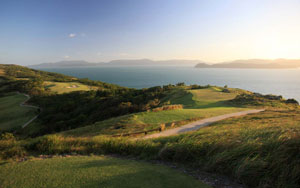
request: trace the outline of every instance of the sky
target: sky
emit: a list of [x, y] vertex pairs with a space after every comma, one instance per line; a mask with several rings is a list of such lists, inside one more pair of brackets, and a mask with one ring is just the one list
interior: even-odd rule
[[300, 0], [294, 0], [164, 0], [0, 0], [0, 63], [9, 63], [26, 65], [67, 60], [85, 60], [91, 62], [104, 62], [116, 59], [133, 59], [146, 58], [156, 60], [181, 59], [202, 60], [208, 62], [220, 62], [238, 59], [248, 59], [255, 58], [274, 59], [279, 58], [300, 59]]

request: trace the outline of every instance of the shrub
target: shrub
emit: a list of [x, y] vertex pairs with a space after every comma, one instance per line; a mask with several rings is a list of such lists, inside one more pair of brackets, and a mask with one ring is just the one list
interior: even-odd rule
[[185, 86], [185, 83], [184, 82], [180, 82], [175, 85], [177, 86]]
[[0, 158], [5, 160], [11, 158], [18, 158], [22, 157], [26, 155], [26, 152], [24, 148], [20, 146], [19, 142], [16, 141], [16, 139], [13, 134], [9, 133], [3, 133], [0, 137]]
[[53, 154], [62, 153], [66, 151], [64, 142], [63, 138], [56, 135], [51, 135], [49, 136], [44, 136], [38, 139], [36, 143], [34, 143], [35, 145], [36, 150], [43, 153], [48, 154]]
[[293, 99], [290, 99], [286, 100], [286, 103], [295, 104], [299, 105], [299, 102], [297, 100]]
[[183, 109], [183, 105], [179, 104], [180, 105], [164, 105], [166, 106], [158, 107], [151, 110], [154, 112], [163, 111], [168, 110]]

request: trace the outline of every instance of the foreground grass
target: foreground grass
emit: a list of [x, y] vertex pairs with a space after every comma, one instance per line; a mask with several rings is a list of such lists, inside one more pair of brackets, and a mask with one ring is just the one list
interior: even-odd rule
[[48, 81], [44, 82], [45, 89], [46, 88], [50, 89], [50, 91], [60, 94], [62, 93], [66, 93], [74, 91], [86, 91], [93, 90], [95, 87], [90, 86], [82, 84], [78, 82], [57, 82]]
[[5, 145], [2, 157], [16, 155], [22, 156], [26, 151], [28, 155], [32, 152], [46, 154], [76, 153], [83, 154], [115, 154], [127, 156], [133, 156], [145, 159], [153, 159], [190, 165], [208, 172], [213, 172], [226, 175], [231, 177], [250, 187], [288, 187], [295, 188], [299, 186], [300, 182], [300, 109], [291, 110], [285, 109], [273, 109], [257, 114], [253, 114], [242, 117], [225, 120], [203, 128], [195, 132], [169, 137], [147, 140], [137, 140], [125, 138], [114, 138], [102, 136], [90, 137], [65, 137], [57, 135], [51, 135], [25, 141], [18, 142], [14, 144], [4, 140], [0, 145]]
[[167, 147], [160, 152], [160, 157], [165, 160], [178, 161], [194, 161], [194, 164], [198, 165], [207, 171], [217, 172], [231, 176], [251, 187], [298, 187], [300, 184], [300, 110], [269, 110], [259, 114], [254, 114], [239, 118], [234, 118], [218, 122], [211, 126], [203, 128], [196, 132], [173, 137], [158, 139], [154, 142], [165, 143]]
[[120, 188], [144, 187], [169, 188], [182, 187], [191, 188], [193, 187], [204, 188], [210, 187], [193, 178], [182, 173], [164, 166], [135, 161], [99, 156], [82, 156], [80, 157], [71, 157], [65, 158], [57, 157], [49, 159], [37, 159], [35, 158], [25, 162], [17, 163], [8, 163], [0, 165], [0, 187], [22, 187], [26, 188], [43, 187], [97, 187], [111, 187]]
[[24, 95], [20, 94], [10, 94], [12, 95], [1, 97], [0, 98], [0, 131], [3, 131], [8, 130], [22, 126], [25, 123], [31, 119], [35, 116], [35, 109], [27, 107], [21, 107], [20, 104], [21, 103], [27, 99]]

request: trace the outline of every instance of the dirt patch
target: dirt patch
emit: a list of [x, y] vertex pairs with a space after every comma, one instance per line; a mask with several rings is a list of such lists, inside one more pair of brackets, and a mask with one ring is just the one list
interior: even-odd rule
[[76, 85], [72, 85], [67, 87], [65, 88], [78, 88], [80, 86]]

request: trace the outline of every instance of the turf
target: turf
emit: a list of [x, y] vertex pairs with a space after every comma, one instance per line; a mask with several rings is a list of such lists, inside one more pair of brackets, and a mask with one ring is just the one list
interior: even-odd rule
[[99, 156], [82, 156], [80, 157], [57, 157], [49, 159], [31, 159], [31, 160], [19, 163], [16, 162], [3, 164], [0, 167], [0, 187], [21, 187], [25, 188], [46, 187], [73, 187], [87, 187], [126, 188], [141, 187], [145, 188], [149, 187], [162, 188], [172, 188], [191, 187], [206, 188], [210, 187], [195, 179], [171, 168], [163, 166], [130, 160]]
[[75, 91], [87, 91], [95, 89], [93, 88], [95, 87], [85, 85], [78, 82], [57, 82], [45, 81], [44, 84], [45, 88], [51, 89], [49, 90], [51, 91], [59, 94], [64, 93]]
[[34, 117], [36, 109], [31, 108], [27, 107], [21, 107], [20, 104], [21, 103], [27, 99], [24, 95], [20, 94], [13, 94], [4, 97], [0, 97], [0, 130], [9, 130], [13, 128], [16, 128], [21, 126]]
[[182, 104], [187, 108], [205, 108], [218, 107], [222, 107], [231, 106], [225, 102], [227, 101], [235, 98], [240, 91], [237, 89], [231, 89], [231, 92], [229, 93], [222, 92], [218, 87], [209, 87], [211, 88], [192, 90], [183, 90], [177, 89], [171, 92], [170, 93], [164, 100], [165, 101], [170, 101], [171, 104]]

